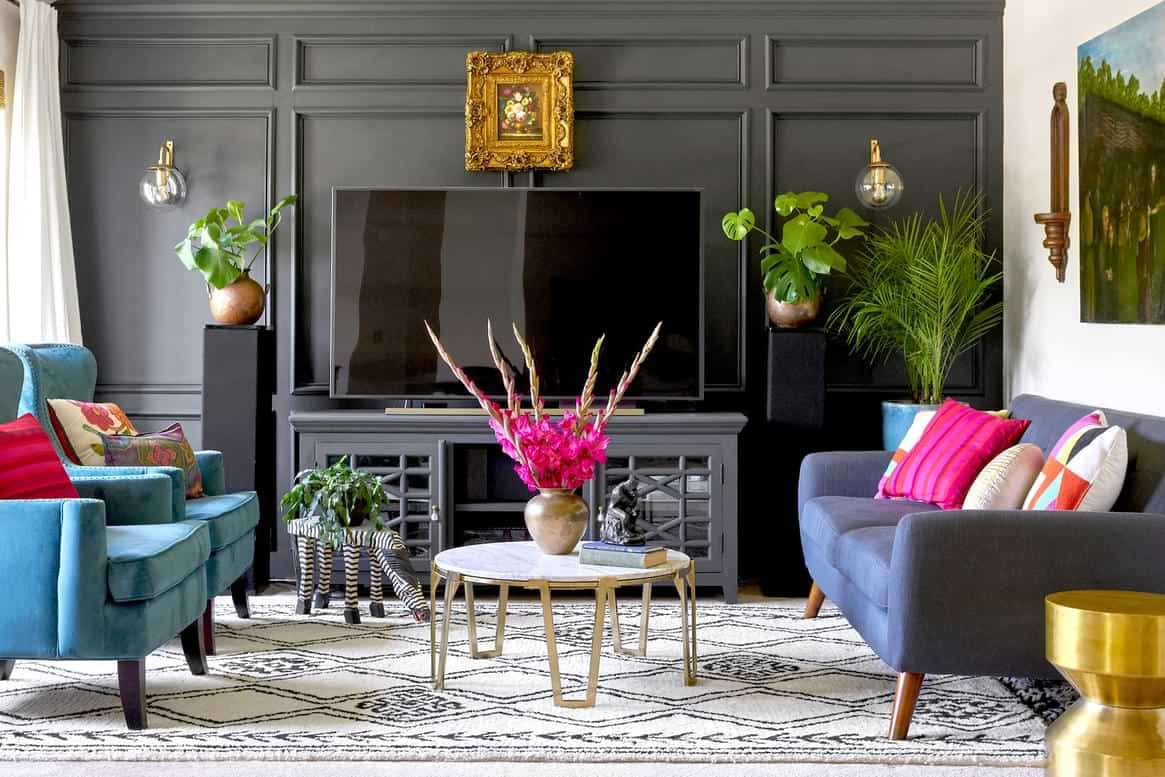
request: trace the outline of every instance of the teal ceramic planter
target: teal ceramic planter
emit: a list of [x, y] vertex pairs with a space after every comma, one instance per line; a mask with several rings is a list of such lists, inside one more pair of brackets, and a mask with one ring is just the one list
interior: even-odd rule
[[909, 400], [882, 401], [882, 422], [883, 449], [888, 450], [895, 450], [906, 434], [918, 413], [929, 410], [937, 410], [940, 405], [915, 403]]

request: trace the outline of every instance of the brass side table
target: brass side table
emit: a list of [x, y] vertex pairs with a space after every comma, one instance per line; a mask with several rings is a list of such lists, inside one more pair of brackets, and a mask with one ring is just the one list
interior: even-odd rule
[[1080, 693], [1082, 698], [1050, 727], [1047, 734], [1048, 774], [1057, 777], [1145, 777], [1165, 774], [1165, 595], [1117, 591], [1067, 591], [1046, 597], [1046, 657]]
[[[559, 556], [545, 555], [531, 542], [502, 542], [459, 547], [440, 552], [433, 561], [431, 572], [430, 609], [434, 614], [430, 622], [431, 680], [435, 689], [443, 689], [448, 648], [450, 616], [453, 600], [459, 587], [464, 584], [467, 613], [468, 646], [471, 659], [491, 658], [502, 655], [509, 590], [512, 586], [539, 591], [542, 606], [553, 697], [556, 706], [573, 708], [592, 707], [596, 699], [605, 613], [610, 612], [614, 650], [625, 655], [646, 656], [652, 582], [672, 580], [680, 596], [684, 684], [696, 684], [696, 622], [695, 563], [685, 554], [670, 550], [666, 563], [647, 569], [580, 565], [577, 553]], [[560, 590], [594, 590], [595, 610], [587, 691], [583, 698], [565, 699], [562, 692], [550, 592]], [[498, 611], [493, 648], [482, 648], [477, 640], [473, 585], [479, 584], [499, 585]], [[642, 605], [637, 648], [623, 648], [620, 632], [616, 593], [618, 587], [642, 585]], [[436, 594], [441, 579], [445, 584], [439, 643], [436, 622]]]

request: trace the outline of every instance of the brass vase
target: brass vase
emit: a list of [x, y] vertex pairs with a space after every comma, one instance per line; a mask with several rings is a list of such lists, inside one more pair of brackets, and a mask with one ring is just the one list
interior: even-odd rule
[[589, 517], [588, 503], [572, 490], [547, 488], [541, 489], [538, 495], [529, 500], [524, 510], [525, 526], [542, 553], [554, 555], [564, 555], [572, 552], [585, 532]]
[[819, 290], [814, 297], [791, 303], [777, 300], [772, 292], [766, 293], [766, 305], [770, 321], [773, 325], [783, 328], [799, 328], [815, 321], [820, 313], [822, 298], [822, 294]]
[[265, 305], [265, 290], [260, 284], [250, 277], [248, 272], [244, 270], [234, 282], [220, 289], [211, 289], [209, 297], [210, 311], [216, 323], [227, 325], [252, 325], [262, 316]]

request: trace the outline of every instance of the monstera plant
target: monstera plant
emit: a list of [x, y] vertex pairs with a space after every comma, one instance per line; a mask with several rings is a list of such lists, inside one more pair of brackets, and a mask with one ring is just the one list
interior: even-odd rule
[[723, 231], [729, 239], [741, 241], [755, 230], [768, 241], [760, 247], [762, 284], [766, 294], [770, 319], [778, 326], [797, 327], [813, 321], [819, 313], [825, 278], [832, 273], [846, 270], [846, 259], [836, 247], [840, 242], [863, 237], [868, 223], [850, 208], [842, 208], [832, 215], [827, 215], [824, 208], [830, 197], [822, 192], [788, 192], [775, 197], [774, 210], [783, 220], [779, 239], [756, 224], [755, 214], [747, 208], [725, 214], [722, 220]]
[[[248, 221], [244, 216], [245, 202], [230, 199], [223, 207], [213, 208], [204, 216], [191, 224], [185, 237], [174, 248], [186, 269], [201, 272], [207, 284], [212, 315], [221, 324], [253, 324], [262, 314], [265, 302], [265, 290], [248, 275], [252, 265], [268, 244], [271, 235], [281, 222], [284, 209], [297, 203], [297, 195], [290, 195], [280, 200], [266, 216]], [[245, 256], [253, 251], [249, 259]]]

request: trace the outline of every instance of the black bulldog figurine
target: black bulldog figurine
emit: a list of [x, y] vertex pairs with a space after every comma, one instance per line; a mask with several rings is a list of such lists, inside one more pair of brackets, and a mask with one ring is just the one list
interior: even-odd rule
[[639, 512], [638, 507], [639, 501], [634, 480], [628, 479], [615, 487], [612, 491], [601, 519], [600, 530], [601, 539], [605, 542], [618, 545], [643, 545], [646, 541], [644, 533], [638, 529]]

